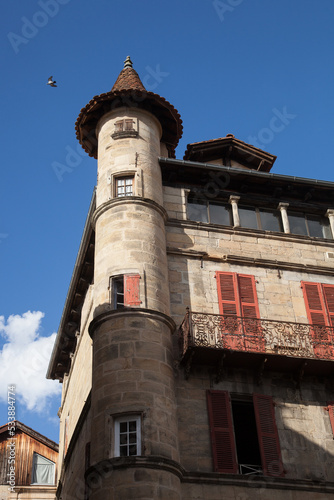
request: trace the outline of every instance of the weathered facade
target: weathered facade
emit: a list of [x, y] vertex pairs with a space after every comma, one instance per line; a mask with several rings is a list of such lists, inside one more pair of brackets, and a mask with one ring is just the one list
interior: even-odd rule
[[58, 459], [58, 444], [49, 439], [18, 421], [0, 426], [0, 500], [54, 500], [56, 491], [56, 466]]
[[88, 154], [98, 159], [98, 177], [48, 373], [64, 383], [61, 410], [58, 499], [153, 499], [194, 500], [199, 498], [240, 500], [249, 498], [327, 500], [334, 491], [333, 391], [334, 357], [334, 183], [270, 173], [276, 157], [235, 138], [232, 134], [215, 140], [189, 144], [183, 160], [176, 160], [174, 152], [182, 132], [181, 118], [173, 106], [159, 96], [145, 90], [129, 58], [110, 92], [95, 97], [81, 111], [76, 124], [77, 137]]

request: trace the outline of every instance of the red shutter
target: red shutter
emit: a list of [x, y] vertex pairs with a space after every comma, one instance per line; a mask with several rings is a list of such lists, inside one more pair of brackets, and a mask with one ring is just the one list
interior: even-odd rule
[[124, 306], [136, 306], [141, 304], [139, 297], [139, 283], [140, 275], [124, 275]]
[[234, 350], [241, 350], [243, 347], [243, 343], [241, 335], [241, 325], [239, 319], [234, 319], [233, 316], [241, 316], [240, 311], [237, 278], [235, 273], [216, 272], [216, 275], [218, 291], [219, 310], [222, 317], [220, 322], [222, 338], [223, 343], [226, 348]]
[[282, 462], [278, 434], [275, 420], [274, 405], [271, 397], [259, 394], [253, 394], [253, 399], [257, 428], [260, 450], [262, 462], [263, 472], [265, 475], [281, 477], [284, 476], [284, 472]]
[[317, 283], [312, 283], [302, 282], [302, 285], [307, 312], [308, 318], [311, 324], [325, 325], [327, 324], [326, 313], [324, 305], [322, 298], [321, 285]]
[[255, 280], [254, 276], [250, 275], [237, 275], [238, 278], [239, 292], [241, 308], [241, 316], [248, 318], [259, 318], [259, 312], [257, 298]]
[[247, 351], [264, 352], [264, 340], [259, 321], [252, 321], [252, 319], [259, 319], [259, 312], [256, 289], [255, 278], [251, 275], [237, 275], [241, 312], [243, 318], [244, 349]]
[[334, 402], [327, 402], [328, 406], [329, 416], [332, 430], [334, 436]]
[[207, 390], [207, 398], [209, 421], [213, 455], [214, 469], [216, 472], [229, 473], [236, 473], [238, 469], [236, 457], [236, 452], [233, 427], [231, 408], [229, 397], [229, 393], [226, 391], [221, 391]]
[[329, 324], [334, 327], [334, 285], [328, 285], [324, 284], [322, 285], [323, 293], [328, 314]]
[[218, 295], [219, 305], [220, 314], [224, 315], [228, 314], [240, 316], [240, 312], [237, 286], [236, 277], [235, 273], [231, 273], [217, 272], [216, 275], [218, 291]]
[[333, 291], [334, 287], [330, 285], [323, 285], [316, 283], [302, 282], [302, 285], [308, 318], [310, 323], [316, 326], [312, 327], [313, 346], [314, 352], [317, 357], [323, 359], [333, 359], [334, 354], [333, 343], [333, 339], [331, 333], [330, 328], [326, 328], [334, 318], [334, 295]]

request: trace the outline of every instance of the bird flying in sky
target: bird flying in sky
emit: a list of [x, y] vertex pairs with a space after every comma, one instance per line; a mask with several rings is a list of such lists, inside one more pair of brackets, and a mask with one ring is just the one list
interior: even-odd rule
[[47, 85], [50, 85], [52, 87], [57, 87], [56, 83], [57, 82], [53, 80], [53, 76], [50, 76], [48, 80]]

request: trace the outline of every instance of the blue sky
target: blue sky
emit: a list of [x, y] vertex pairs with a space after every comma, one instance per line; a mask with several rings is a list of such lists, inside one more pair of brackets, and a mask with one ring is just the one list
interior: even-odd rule
[[[230, 133], [278, 156], [272, 172], [333, 181], [332, 149], [334, 134], [334, 105], [333, 32], [334, 4], [332, 0], [192, 0], [113, 0], [15, 0], [3, 3], [0, 23], [2, 80], [1, 138], [0, 227], [1, 282], [0, 311], [0, 425], [7, 420], [7, 383], [16, 383], [18, 419], [54, 440], [58, 440], [59, 383], [44, 380], [48, 357], [60, 319], [96, 177], [96, 162], [81, 150], [75, 138], [74, 123], [80, 111], [93, 96], [110, 90], [129, 54], [147, 89], [161, 95], [174, 105], [183, 119], [184, 133], [177, 150], [177, 158], [182, 158], [188, 143], [220, 137]], [[51, 88], [45, 84], [51, 74], [57, 82], [58, 88]], [[67, 167], [60, 175], [59, 164]]]

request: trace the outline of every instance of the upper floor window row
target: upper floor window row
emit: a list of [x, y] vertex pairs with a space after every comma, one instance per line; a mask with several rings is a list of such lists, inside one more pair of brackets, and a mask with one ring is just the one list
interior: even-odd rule
[[238, 197], [233, 197], [230, 204], [225, 204], [209, 201], [200, 201], [189, 196], [187, 210], [188, 219], [201, 222], [253, 229], [257, 229], [265, 231], [283, 232], [312, 237], [326, 238], [330, 239], [333, 238], [330, 222], [328, 217], [292, 211], [287, 208], [287, 204], [281, 204], [280, 209], [273, 209], [242, 205], [238, 203]]

